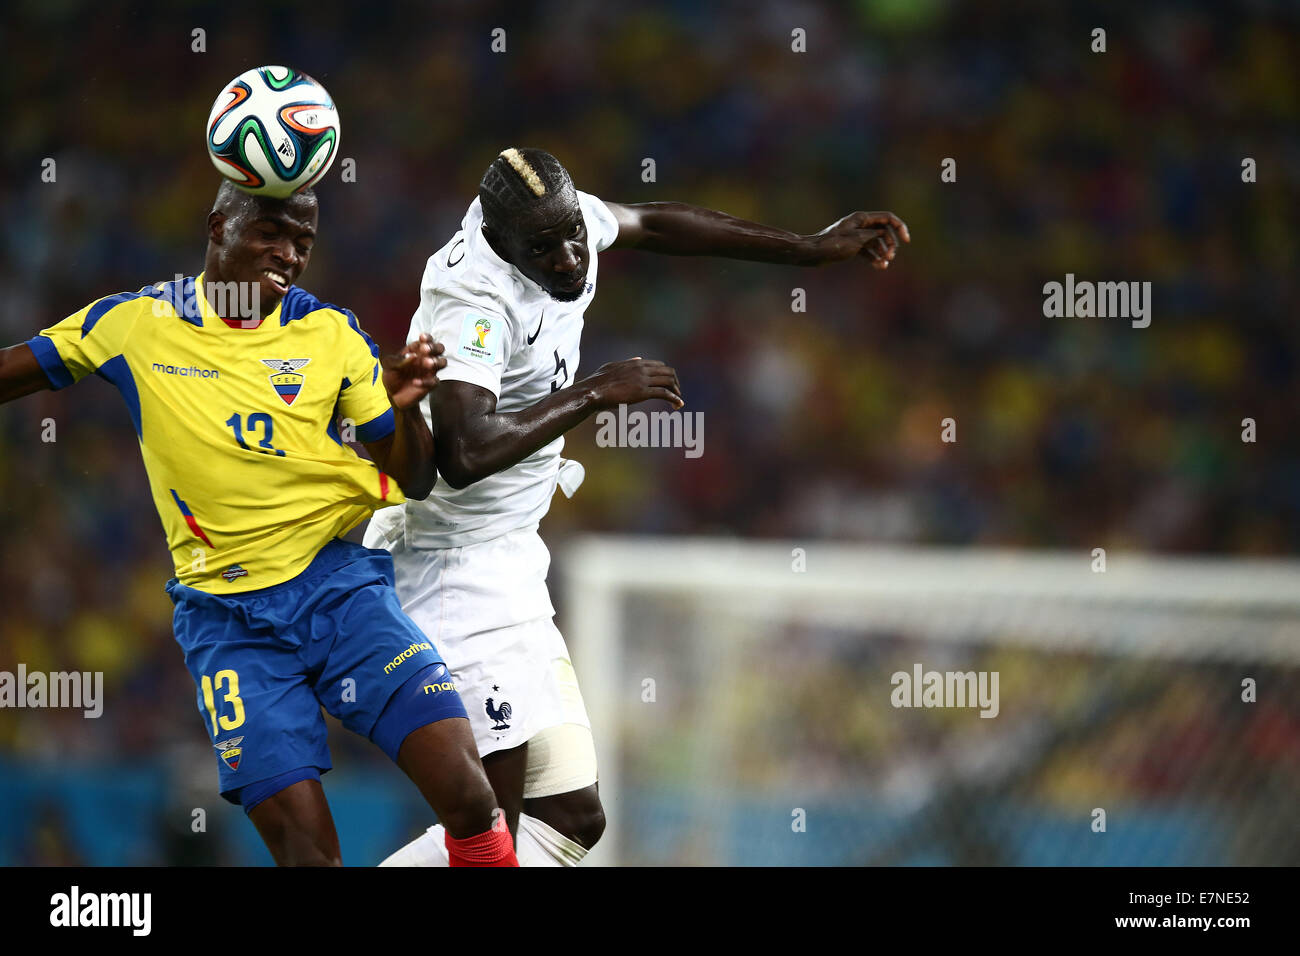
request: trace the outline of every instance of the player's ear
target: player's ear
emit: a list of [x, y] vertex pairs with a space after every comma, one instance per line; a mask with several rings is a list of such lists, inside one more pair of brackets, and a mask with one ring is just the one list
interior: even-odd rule
[[208, 233], [208, 237], [210, 241], [216, 244], [221, 244], [224, 236], [224, 227], [227, 217], [225, 214], [217, 210], [212, 210], [207, 218]]

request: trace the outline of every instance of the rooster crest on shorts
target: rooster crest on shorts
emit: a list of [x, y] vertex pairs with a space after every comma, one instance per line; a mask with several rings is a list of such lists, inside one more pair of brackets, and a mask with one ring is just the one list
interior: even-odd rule
[[311, 359], [260, 359], [262, 363], [274, 371], [269, 380], [282, 400], [288, 405], [292, 405], [301, 389], [305, 376], [296, 371], [308, 365]]
[[220, 751], [221, 758], [232, 771], [237, 771], [241, 760], [242, 750], [239, 745], [245, 739], [241, 736], [214, 743], [214, 747]]
[[[512, 708], [510, 703], [503, 700], [499, 706], [494, 706], [494, 698], [488, 697], [485, 703], [486, 715], [495, 722], [491, 730], [505, 730], [510, 728], [508, 721], [512, 715]], [[499, 685], [493, 685], [494, 691], [499, 691]]]

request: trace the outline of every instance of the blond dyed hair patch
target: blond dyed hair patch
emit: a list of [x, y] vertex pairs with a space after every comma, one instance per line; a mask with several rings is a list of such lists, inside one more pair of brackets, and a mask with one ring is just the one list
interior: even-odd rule
[[505, 159], [533, 193], [540, 198], [545, 194], [546, 188], [534, 167], [527, 161], [517, 148], [511, 147], [502, 151], [499, 156]]

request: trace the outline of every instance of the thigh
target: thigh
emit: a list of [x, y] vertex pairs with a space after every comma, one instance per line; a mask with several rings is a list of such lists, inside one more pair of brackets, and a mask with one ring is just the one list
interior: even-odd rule
[[286, 788], [257, 804], [248, 816], [258, 830], [278, 866], [341, 866], [341, 857], [336, 830], [319, 780], [303, 780]]
[[357, 551], [352, 561], [332, 574], [315, 597], [308, 631], [303, 637], [310, 659], [317, 672], [314, 688], [320, 703], [352, 731], [368, 737], [393, 695], [416, 673], [443, 660], [430, 640], [402, 610], [393, 583], [392, 560], [388, 553], [352, 546]]
[[[523, 792], [527, 800], [546, 798], [578, 792], [593, 791], [598, 778], [596, 754], [590, 728], [581, 724], [565, 723], [541, 731], [530, 740]], [[590, 804], [590, 798], [582, 798]]]
[[302, 663], [293, 648], [279, 642], [273, 634], [251, 629], [246, 620], [219, 601], [179, 597], [174, 616], [175, 636], [184, 653], [186, 666], [195, 682], [197, 708], [211, 737], [218, 766], [220, 792], [226, 799], [236, 803], [238, 789], [310, 765], [324, 771], [330, 768], [326, 727]]
[[599, 798], [594, 744], [589, 727], [574, 724], [566, 724], [543, 731], [530, 741], [525, 786], [524, 812], [589, 850], [600, 840], [606, 825], [603, 807]]
[[477, 754], [468, 721], [462, 717], [453, 717], [424, 725], [406, 736], [397, 754], [397, 764], [417, 786], [451, 836], [459, 839], [485, 832], [493, 826], [492, 811], [498, 804]]
[[581, 789], [545, 797], [526, 799], [522, 807], [528, 815], [542, 821], [560, 833], [589, 849], [594, 845], [605, 826], [604, 811], [598, 794], [598, 785], [593, 784]]

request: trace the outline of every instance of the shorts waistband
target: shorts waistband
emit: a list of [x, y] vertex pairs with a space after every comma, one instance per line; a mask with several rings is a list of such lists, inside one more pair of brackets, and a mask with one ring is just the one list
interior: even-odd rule
[[271, 596], [294, 587], [313, 582], [333, 571], [342, 563], [345, 557], [358, 551], [371, 551], [362, 546], [335, 537], [319, 550], [305, 569], [290, 579], [264, 588], [245, 591], [218, 594], [182, 585], [176, 577], [167, 582], [165, 589], [169, 594], [178, 589], [183, 597], [186, 592], [192, 592], [206, 597], [220, 600], [233, 599], [240, 600]]
[[[474, 532], [463, 535], [456, 535], [447, 540], [447, 536], [441, 533], [427, 534], [408, 528], [405, 539], [405, 547], [410, 550], [419, 551], [450, 551], [477, 548], [482, 546], [503, 543], [505, 539], [539, 535], [539, 522], [534, 522], [530, 524], [516, 527], [484, 537], [477, 537]], [[432, 545], [427, 543], [431, 538], [444, 542]]]

